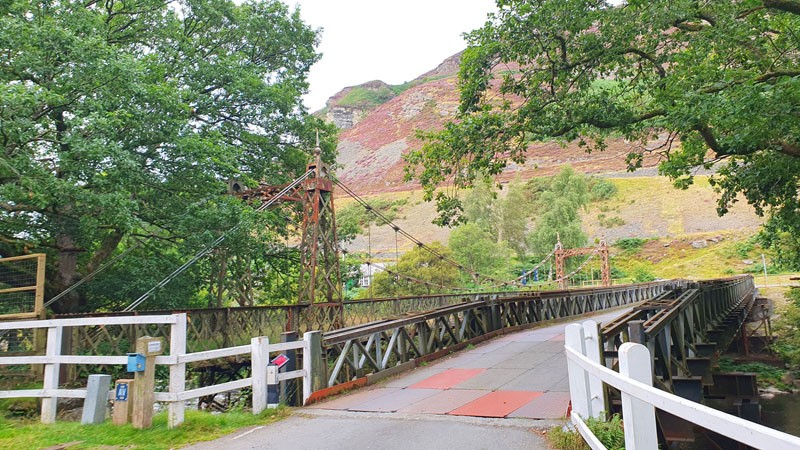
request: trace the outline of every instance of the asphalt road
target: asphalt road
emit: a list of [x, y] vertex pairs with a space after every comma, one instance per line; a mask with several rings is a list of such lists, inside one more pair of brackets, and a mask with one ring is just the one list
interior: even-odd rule
[[542, 432], [564, 422], [526, 419], [500, 419], [456, 416], [417, 414], [357, 412], [322, 410], [301, 410], [288, 419], [267, 426], [245, 429], [217, 440], [191, 446], [186, 449], [199, 450], [223, 449], [228, 450], [263, 449], [300, 450], [340, 449], [377, 450], [439, 449], [484, 449], [525, 450], [549, 449]]

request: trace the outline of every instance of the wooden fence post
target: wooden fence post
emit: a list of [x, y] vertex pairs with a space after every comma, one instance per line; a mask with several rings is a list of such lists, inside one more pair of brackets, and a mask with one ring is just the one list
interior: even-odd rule
[[[49, 362], [45, 366], [44, 370], [43, 387], [44, 390], [57, 390], [59, 386], [59, 376], [60, 364], [57, 362], [61, 352], [63, 329], [61, 326], [47, 328], [46, 356]], [[55, 423], [57, 411], [57, 395], [42, 398], [41, 422], [47, 424]]]
[[251, 364], [252, 384], [252, 410], [253, 414], [260, 414], [267, 406], [267, 366], [269, 362], [269, 338], [264, 336], [251, 338]]
[[[658, 448], [655, 414], [655, 407], [622, 391], [622, 407], [625, 441], [625, 449], [630, 450], [646, 450]], [[639, 382], [652, 386], [652, 371], [650, 354], [647, 348], [640, 344], [628, 342], [623, 344], [619, 350], [619, 373]]]
[[[583, 420], [591, 416], [589, 392], [589, 381], [588, 374], [577, 364], [568, 359], [568, 371], [571, 401], [573, 413], [577, 413]], [[565, 333], [565, 345], [570, 348], [585, 356], [586, 352], [584, 338], [584, 329], [582, 325], [573, 323], [566, 326]]]
[[[187, 315], [185, 312], [180, 314], [175, 314], [176, 322], [171, 326], [170, 337], [170, 355], [178, 358], [186, 353]], [[169, 392], [174, 395], [178, 395], [185, 390], [186, 364], [181, 363], [179, 363], [169, 365]], [[184, 422], [185, 415], [185, 403], [181, 400], [174, 400], [169, 403], [168, 408], [168, 428], [173, 428]]]
[[135, 373], [134, 378], [135, 380], [132, 398], [133, 402], [131, 423], [134, 428], [143, 429], [150, 428], [152, 424], [153, 410], [155, 394], [155, 357], [163, 353], [163, 342], [161, 338], [145, 336], [136, 339], [135, 349], [137, 354], [144, 355], [145, 359], [144, 371]]
[[[586, 355], [591, 361], [599, 365], [603, 365], [602, 354], [602, 341], [600, 337], [600, 333], [599, 324], [593, 320], [588, 320], [583, 322], [584, 337]], [[608, 411], [603, 383], [599, 378], [589, 375], [590, 410], [592, 417], [598, 418], [602, 418], [603, 414]]]

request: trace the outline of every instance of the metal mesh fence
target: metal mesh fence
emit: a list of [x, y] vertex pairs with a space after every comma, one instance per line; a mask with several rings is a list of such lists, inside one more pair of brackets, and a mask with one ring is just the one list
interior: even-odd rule
[[43, 255], [29, 255], [22, 257], [4, 258], [0, 259], [0, 319], [4, 316], [11, 315], [28, 314], [35, 315], [42, 307], [37, 301], [41, 301], [41, 298], [37, 298], [37, 292], [41, 293], [41, 286], [37, 285], [42, 282], [40, 266], [44, 264]]

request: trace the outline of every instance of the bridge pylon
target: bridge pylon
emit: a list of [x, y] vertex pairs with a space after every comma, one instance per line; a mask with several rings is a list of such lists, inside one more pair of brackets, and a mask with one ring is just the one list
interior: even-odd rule
[[[301, 230], [300, 257], [297, 304], [310, 307], [300, 310], [300, 317], [288, 317], [287, 330], [296, 330], [300, 319], [313, 329], [334, 329], [341, 326], [343, 292], [335, 217], [333, 185], [329, 166], [322, 161], [319, 143], [317, 143], [312, 162], [307, 165], [306, 179], [289, 192], [281, 194], [278, 202], [300, 202], [303, 213]], [[262, 185], [255, 189], [237, 192], [244, 200], [259, 199], [263, 202], [270, 201], [284, 191], [285, 186]]]
[[556, 278], [561, 289], [567, 289], [568, 280], [565, 274], [565, 260], [570, 257], [591, 254], [596, 254], [600, 257], [601, 281], [603, 287], [607, 287], [611, 286], [611, 282], [609, 256], [609, 249], [605, 239], [601, 239], [597, 247], [591, 247], [564, 249], [558, 238], [554, 254], [555, 258]]

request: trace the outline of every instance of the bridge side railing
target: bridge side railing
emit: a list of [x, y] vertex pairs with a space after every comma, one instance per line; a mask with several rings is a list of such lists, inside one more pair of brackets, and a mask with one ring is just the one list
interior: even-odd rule
[[[264, 408], [277, 406], [277, 402], [268, 403], [267, 386], [291, 379], [302, 379], [304, 403], [312, 393], [312, 367], [320, 364], [320, 332], [307, 332], [300, 341], [272, 344], [266, 336], [252, 337], [251, 344], [191, 353], [186, 353], [187, 323], [187, 314], [166, 315], [62, 319], [0, 323], [0, 330], [45, 329], [47, 333], [46, 354], [33, 356], [0, 356], [0, 365], [44, 365], [42, 389], [0, 390], [0, 398], [42, 398], [41, 421], [45, 423], [55, 423], [58, 398], [86, 398], [86, 389], [60, 389], [60, 366], [82, 364], [126, 367], [128, 361], [127, 356], [62, 354], [62, 343], [65, 328], [74, 327], [97, 327], [121, 325], [159, 325], [169, 327], [169, 355], [155, 356], [155, 364], [169, 366], [168, 392], [155, 392], [155, 401], [168, 402], [168, 425], [173, 428], [183, 422], [186, 401], [210, 395], [252, 387], [253, 414], [259, 414]], [[252, 376], [224, 383], [187, 390], [186, 381], [187, 364], [233, 357], [250, 358]], [[302, 369], [279, 373], [276, 367], [268, 365], [271, 354], [299, 349], [303, 356]], [[113, 399], [113, 391], [109, 391], [109, 399]]]
[[565, 344], [567, 359], [572, 409], [571, 420], [593, 450], [606, 449], [584, 422], [590, 417], [599, 418], [604, 414], [604, 383], [621, 391], [625, 448], [629, 450], [640, 450], [658, 448], [655, 413], [656, 409], [665, 411], [704, 428], [723, 435], [753, 448], [767, 448], [771, 450], [787, 450], [800, 448], [800, 438], [760, 425], [663, 391], [652, 386], [653, 378], [650, 352], [644, 345], [628, 342], [619, 347], [619, 373], [609, 369], [602, 363], [599, 351], [598, 325], [593, 321], [587, 321], [582, 324], [571, 324], [566, 327]]
[[527, 292], [507, 297], [486, 298], [393, 319], [389, 319], [327, 332], [323, 336], [323, 346], [331, 368], [327, 378], [329, 388], [390, 370], [395, 371], [413, 364], [447, 354], [475, 342], [535, 324], [632, 304], [655, 297], [680, 282], [676, 281], [658, 282], [607, 288], [595, 288], [541, 292]]

